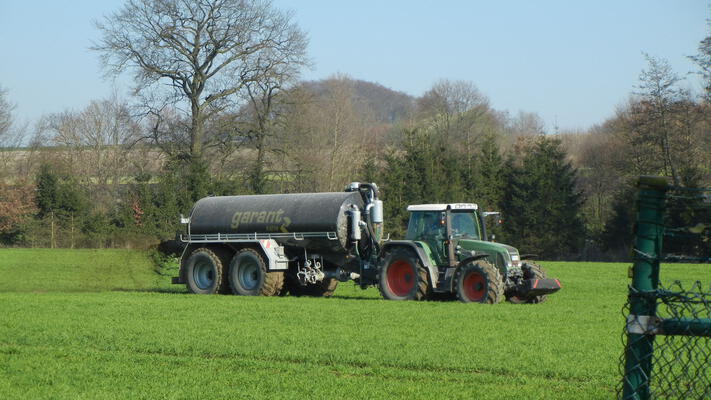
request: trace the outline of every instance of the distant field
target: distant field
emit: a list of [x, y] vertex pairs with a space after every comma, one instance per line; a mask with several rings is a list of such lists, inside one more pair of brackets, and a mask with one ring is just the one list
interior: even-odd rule
[[[624, 321], [621, 310], [626, 297], [627, 264], [595, 263], [544, 263], [550, 274], [562, 280], [564, 289], [542, 305], [467, 305], [456, 302], [396, 302], [381, 300], [376, 290], [362, 291], [351, 284], [341, 284], [334, 298], [257, 298], [230, 296], [195, 296], [169, 284], [169, 273], [160, 276], [147, 253], [112, 250], [4, 250], [0, 250], [0, 398], [52, 399], [59, 398], [115, 399], [132, 398], [236, 398], [473, 399], [608, 399], [614, 397]], [[711, 282], [711, 265], [665, 265], [663, 278]]]

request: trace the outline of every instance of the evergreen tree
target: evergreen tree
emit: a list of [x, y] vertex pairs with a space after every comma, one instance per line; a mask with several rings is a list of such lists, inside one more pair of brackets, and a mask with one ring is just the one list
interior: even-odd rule
[[480, 148], [479, 155], [475, 164], [475, 174], [470, 185], [470, 195], [483, 209], [494, 210], [500, 209], [503, 198], [505, 184], [504, 167], [504, 163], [503, 158], [500, 153], [499, 147], [496, 141], [496, 136], [491, 133], [485, 136]]
[[39, 169], [36, 179], [36, 184], [37, 188], [36, 199], [38, 210], [38, 216], [43, 217], [52, 213], [55, 209], [59, 201], [59, 186], [58, 177], [54, 173], [51, 166], [47, 164], [42, 164]]
[[388, 173], [384, 175], [383, 186], [386, 202], [386, 218], [392, 222], [390, 229], [394, 236], [401, 237], [404, 233], [409, 216], [406, 210], [407, 205], [425, 203], [458, 202], [467, 200], [467, 196], [462, 180], [462, 160], [458, 155], [447, 148], [443, 139], [427, 130], [412, 129], [403, 131], [404, 136], [403, 151], [391, 153], [385, 157]]
[[406, 210], [407, 204], [407, 199], [406, 188], [408, 185], [405, 161], [396, 152], [385, 154], [384, 161], [387, 165], [386, 172], [382, 174], [381, 187], [381, 195], [384, 202], [384, 210], [386, 225], [385, 230], [391, 233], [394, 238], [400, 238], [404, 237], [405, 227], [407, 223], [408, 217]]
[[612, 213], [609, 219], [606, 223], [599, 239], [601, 247], [615, 258], [628, 258], [634, 237], [634, 227], [636, 219], [636, 199], [637, 191], [635, 185], [629, 184], [615, 196], [612, 205]]
[[69, 177], [62, 177], [55, 172], [55, 168], [48, 164], [42, 164], [36, 177], [36, 182], [37, 188], [36, 199], [39, 212], [38, 216], [42, 218], [53, 213], [61, 217], [66, 217], [72, 215], [86, 213], [87, 207], [85, 196], [78, 184]]
[[516, 166], [513, 161], [509, 161], [510, 169], [507, 179], [506, 192], [502, 206], [504, 229], [507, 235], [507, 240], [520, 249], [522, 253], [533, 253], [542, 258], [552, 259], [574, 254], [584, 242], [584, 227], [581, 217], [582, 198], [576, 187], [576, 171], [566, 160], [566, 155], [559, 139], [551, 139], [541, 136], [530, 146], [520, 165]]

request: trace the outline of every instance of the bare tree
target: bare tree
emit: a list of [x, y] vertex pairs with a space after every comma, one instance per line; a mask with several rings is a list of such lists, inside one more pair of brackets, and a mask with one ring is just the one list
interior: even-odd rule
[[466, 161], [466, 175], [470, 182], [474, 172], [474, 161], [477, 153], [476, 149], [485, 135], [493, 133], [498, 124], [494, 119], [494, 115], [490, 107], [488, 98], [480, 92], [473, 83], [465, 81], [452, 81], [444, 79], [437, 82], [417, 101], [418, 111], [418, 117], [424, 117], [424, 122], [428, 130], [432, 132], [435, 138], [440, 138], [450, 149], [460, 149]]
[[683, 97], [683, 93], [677, 85], [681, 79], [673, 71], [669, 63], [665, 60], [645, 54], [649, 67], [641, 72], [636, 94], [640, 99], [633, 111], [640, 117], [636, 119], [640, 123], [636, 128], [642, 130], [647, 139], [657, 144], [660, 148], [664, 166], [664, 173], [672, 176], [675, 186], [680, 184], [677, 161], [672, 152], [672, 127], [671, 120], [675, 106]]
[[436, 129], [438, 133], [446, 139], [451, 139], [459, 142], [463, 139], [468, 147], [474, 137], [482, 132], [474, 132], [483, 125], [482, 117], [490, 111], [488, 99], [478, 89], [473, 83], [465, 81], [450, 81], [445, 79], [437, 82], [417, 101], [419, 115], [430, 119], [432, 128]]
[[473, 83], [465, 81], [452, 81], [444, 79], [435, 83], [418, 101], [418, 107], [420, 111], [439, 114], [453, 115], [463, 113], [482, 104], [488, 104], [488, 100], [478, 89]]
[[7, 93], [6, 89], [0, 86], [0, 139], [2, 139], [9, 131], [12, 125], [13, 121], [12, 111], [14, 110], [14, 105], [9, 102], [6, 97]]
[[314, 190], [333, 191], [341, 189], [361, 166], [366, 156], [364, 149], [368, 146], [374, 122], [373, 114], [366, 103], [356, 95], [352, 80], [343, 76], [335, 76], [325, 81], [316, 93], [308, 89], [294, 90], [290, 94], [288, 110], [280, 120], [279, 137], [295, 179], [295, 190]]
[[268, 142], [274, 135], [274, 124], [284, 109], [276, 104], [280, 96], [298, 74], [295, 64], [284, 64], [272, 70], [271, 74], [262, 79], [246, 83], [245, 88], [245, 93], [248, 103], [245, 112], [248, 118], [246, 137], [256, 149], [256, 159], [250, 175], [250, 186], [255, 193], [263, 193], [266, 189], [266, 178], [268, 163], [268, 154], [271, 149]]
[[[706, 81], [706, 95], [708, 99], [711, 99], [711, 34], [699, 42], [698, 51], [698, 55], [688, 57], [697, 64], [701, 70], [700, 73]], [[706, 20], [710, 28], [711, 28], [711, 20]]]
[[261, 81], [283, 66], [304, 64], [307, 41], [305, 34], [291, 21], [291, 15], [274, 9], [269, 0], [128, 0], [122, 9], [96, 24], [103, 37], [93, 48], [101, 54], [103, 64], [110, 72], [119, 73], [128, 70], [133, 71], [136, 84], [135, 92], [143, 96], [147, 108], [157, 115], [168, 106], [183, 112], [189, 121], [189, 156], [198, 158], [202, 156], [205, 142], [205, 122], [211, 117], [239, 103], [240, 93], [248, 83]]
[[130, 174], [131, 166], [130, 147], [136, 140], [139, 130], [138, 124], [132, 119], [127, 105], [115, 99], [93, 101], [84, 109], [78, 112], [68, 111], [44, 117], [38, 126], [35, 141], [56, 146], [55, 151], [51, 152], [71, 174], [79, 179], [81, 183], [90, 184], [97, 189], [92, 192], [98, 203], [109, 202], [116, 196], [123, 178]]
[[8, 100], [7, 95], [7, 90], [0, 86], [0, 183], [4, 180], [19, 183], [26, 180], [29, 176], [27, 169], [23, 167], [29, 161], [30, 153], [19, 148], [24, 145], [25, 135], [27, 131], [27, 124], [18, 124], [13, 115], [15, 105]]
[[536, 113], [533, 112], [519, 111], [515, 117], [510, 118], [507, 122], [507, 130], [509, 134], [515, 137], [518, 136], [536, 136], [545, 134], [545, 123], [541, 117]]
[[37, 211], [34, 199], [36, 189], [32, 186], [19, 186], [21, 185], [10, 186], [0, 182], [0, 233], [6, 233], [18, 228], [19, 225]]

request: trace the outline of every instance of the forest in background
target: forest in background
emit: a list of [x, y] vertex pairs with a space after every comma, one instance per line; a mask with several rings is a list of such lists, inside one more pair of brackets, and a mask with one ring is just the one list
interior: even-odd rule
[[[339, 75], [320, 81], [299, 81], [299, 72], [306, 64], [306, 38], [285, 14], [256, 2], [252, 12], [264, 17], [254, 31], [264, 34], [251, 40], [280, 44], [265, 53], [249, 53], [258, 47], [245, 40], [240, 58], [207, 59], [205, 63], [184, 63], [168, 71], [157, 68], [176, 54], [134, 64], [136, 95], [128, 99], [115, 97], [93, 101], [82, 109], [46, 115], [32, 127], [20, 126], [13, 120], [12, 94], [0, 89], [0, 243], [5, 246], [54, 247], [152, 247], [180, 232], [179, 215], [188, 214], [194, 201], [208, 195], [341, 191], [349, 181], [377, 182], [386, 206], [386, 230], [394, 239], [403, 237], [409, 204], [444, 202], [475, 202], [488, 211], [501, 211], [501, 221], [491, 221], [497, 239], [543, 259], [612, 260], [628, 258], [634, 228], [635, 182], [639, 175], [665, 175], [675, 187], [711, 187], [711, 36], [700, 40], [698, 55], [693, 57], [707, 85], [703, 93], [687, 91], [685, 80], [662, 59], [650, 56], [628, 101], [609, 119], [582, 132], [549, 131], [536, 113], [495, 110], [473, 82], [440, 80], [419, 98], [377, 84]], [[133, 1], [98, 26], [104, 38], [96, 47], [108, 67], [126, 73], [126, 58], [147, 47], [127, 48], [151, 43], [145, 31], [123, 37], [131, 18], [149, 18], [166, 10], [140, 7], [150, 1]], [[709, 236], [700, 235], [696, 241], [670, 242], [667, 251], [711, 255]], [[669, 216], [683, 223], [696, 222], [704, 211], [682, 212]], [[192, 72], [171, 76], [166, 89], [163, 75], [180, 67]], [[213, 72], [224, 74], [211, 86], [206, 82]], [[234, 67], [220, 72], [208, 69], [231, 63]], [[125, 57], [123, 66], [111, 61], [112, 57]], [[206, 5], [238, 3], [203, 1]], [[212, 43], [215, 50], [225, 40]]]

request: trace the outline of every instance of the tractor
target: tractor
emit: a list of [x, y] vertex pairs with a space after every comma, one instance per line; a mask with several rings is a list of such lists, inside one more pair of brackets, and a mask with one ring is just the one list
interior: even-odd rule
[[505, 299], [513, 303], [540, 303], [546, 300], [546, 296], [559, 290], [561, 286], [557, 279], [549, 279], [544, 269], [536, 263], [522, 259], [516, 248], [489, 240], [484, 217], [497, 213], [481, 213], [476, 204], [465, 203], [411, 205], [406, 209], [411, 212], [405, 240], [386, 241], [382, 246], [377, 281], [380, 292], [386, 299], [401, 300], [420, 300], [435, 297], [451, 297], [455, 295], [461, 301], [467, 303], [474, 302], [494, 304]]

